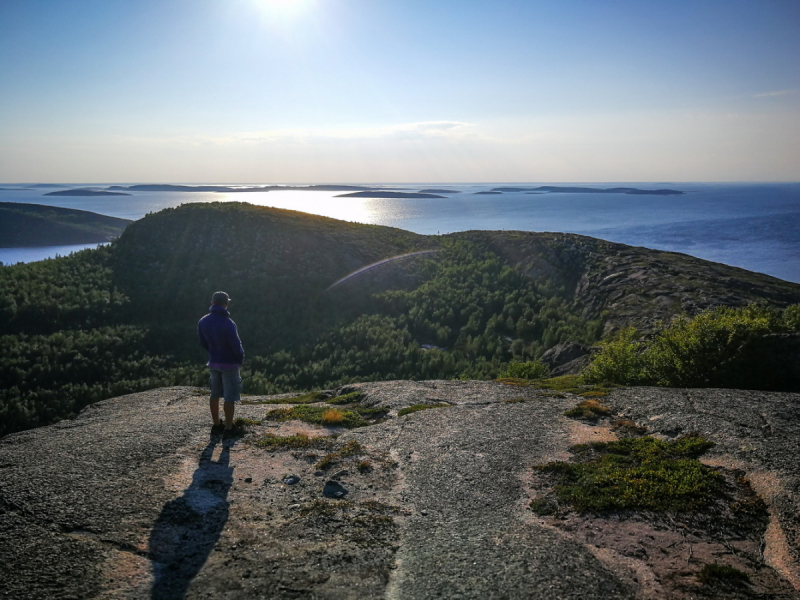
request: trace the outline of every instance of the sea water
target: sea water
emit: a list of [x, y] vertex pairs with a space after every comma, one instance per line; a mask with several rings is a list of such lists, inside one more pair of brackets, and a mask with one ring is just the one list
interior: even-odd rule
[[[355, 222], [392, 226], [423, 234], [438, 234], [477, 229], [570, 232], [638, 246], [686, 253], [697, 257], [765, 273], [793, 282], [800, 282], [800, 184], [622, 183], [419, 184], [380, 184], [413, 192], [428, 187], [452, 189], [461, 192], [441, 198], [399, 198], [379, 199], [338, 197], [343, 192], [301, 191], [292, 190], [242, 193], [173, 192], [131, 192], [131, 196], [65, 197], [43, 195], [55, 188], [0, 191], [0, 201], [34, 203], [78, 209], [134, 220], [152, 212], [190, 202], [237, 201], [300, 211]], [[532, 194], [508, 191], [499, 195], [475, 195], [495, 187], [536, 187], [540, 185], [579, 185], [589, 187], [637, 187], [643, 189], [671, 188], [687, 192], [679, 196], [567, 193]], [[9, 264], [69, 253], [62, 247], [27, 249], [0, 249], [0, 261]]]

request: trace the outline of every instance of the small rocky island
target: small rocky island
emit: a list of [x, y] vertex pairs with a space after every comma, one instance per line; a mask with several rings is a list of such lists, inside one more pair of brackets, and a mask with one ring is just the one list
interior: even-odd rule
[[378, 198], [444, 198], [444, 196], [434, 194], [418, 192], [406, 192], [384, 191], [362, 191], [338, 195], [335, 197]]
[[444, 189], [432, 188], [430, 189], [424, 189], [420, 190], [420, 193], [445, 194], [457, 194], [462, 192], [456, 190]]
[[56, 191], [43, 194], [46, 196], [62, 196], [83, 197], [106, 196], [130, 196], [130, 194], [119, 192], [112, 192], [104, 190], [82, 189], [68, 189], [66, 190]]
[[669, 189], [646, 190], [635, 188], [622, 187], [612, 188], [598, 188], [584, 187], [562, 186], [540, 186], [535, 188], [509, 187], [504, 187], [494, 188], [490, 191], [497, 192], [515, 192], [538, 193], [578, 193], [611, 194], [646, 195], [657, 195], [661, 196], [670, 195], [682, 195], [686, 192]]

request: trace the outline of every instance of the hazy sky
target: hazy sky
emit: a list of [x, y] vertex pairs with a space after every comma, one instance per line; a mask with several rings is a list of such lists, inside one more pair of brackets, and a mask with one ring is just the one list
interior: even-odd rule
[[730, 181], [800, 181], [800, 0], [634, 0], [483, 0], [0, 0], [0, 182], [229, 182]]

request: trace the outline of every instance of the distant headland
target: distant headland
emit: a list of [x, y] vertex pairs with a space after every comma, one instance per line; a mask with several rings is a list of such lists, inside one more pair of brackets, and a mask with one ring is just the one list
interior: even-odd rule
[[33, 247], [101, 243], [116, 239], [132, 221], [85, 211], [34, 204], [5, 202], [0, 202], [0, 247], [6, 248], [19, 247]]

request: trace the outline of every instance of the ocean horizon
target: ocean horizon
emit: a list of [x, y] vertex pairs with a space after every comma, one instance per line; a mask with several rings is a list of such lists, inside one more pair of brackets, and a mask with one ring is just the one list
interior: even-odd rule
[[[240, 193], [127, 191], [131, 196], [46, 196], [50, 191], [85, 187], [104, 189], [114, 184], [0, 184], [0, 197], [0, 202], [17, 202], [64, 207], [135, 220], [153, 212], [191, 202], [238, 201], [293, 210], [359, 223], [391, 226], [423, 234], [442, 234], [468, 230], [514, 230], [576, 233], [620, 243], [683, 253], [800, 283], [800, 183], [595, 182], [577, 183], [547, 182], [500, 182], [492, 183], [410, 183], [350, 184], [416, 191], [428, 188], [453, 190], [442, 198], [397, 198], [339, 197], [343, 192], [296, 190]], [[682, 191], [683, 195], [665, 196], [620, 194], [506, 192], [488, 195], [478, 194], [499, 187], [537, 187], [542, 185], [603, 188], [631, 187], [649, 190], [667, 188]], [[97, 245], [0, 249], [0, 260], [5, 264], [40, 260]], [[207, 185], [277, 185], [278, 184], [236, 184], [202, 184]]]

